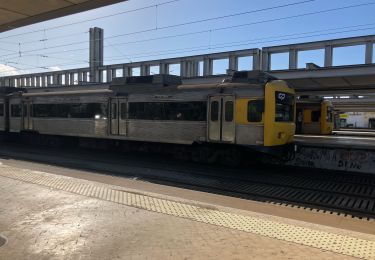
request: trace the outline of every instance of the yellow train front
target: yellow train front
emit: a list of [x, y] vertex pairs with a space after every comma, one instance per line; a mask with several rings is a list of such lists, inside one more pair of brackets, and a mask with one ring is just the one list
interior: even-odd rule
[[[209, 99], [208, 134], [208, 142], [222, 142], [233, 143], [238, 145], [251, 147], [260, 151], [268, 152], [292, 143], [295, 132], [295, 91], [289, 87], [285, 81], [275, 79], [265, 73], [253, 72], [236, 72], [230, 82], [220, 85], [220, 94], [211, 95]], [[233, 103], [235, 104], [234, 109], [234, 119], [231, 118], [232, 108]], [[221, 114], [221, 121], [217, 119], [220, 118], [217, 113]]]
[[334, 111], [332, 103], [328, 100], [302, 98], [297, 101], [296, 134], [312, 134], [327, 135], [332, 134], [334, 127]]

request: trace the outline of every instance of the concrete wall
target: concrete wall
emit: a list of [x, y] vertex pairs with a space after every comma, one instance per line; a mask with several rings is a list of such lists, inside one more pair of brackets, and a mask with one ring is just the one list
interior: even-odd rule
[[302, 167], [322, 169], [343, 171], [352, 172], [357, 172], [375, 174], [375, 150], [359, 150], [341, 149], [327, 148], [305, 147], [301, 147], [294, 159], [288, 162], [287, 165], [297, 166]]
[[348, 116], [346, 120], [347, 125], [352, 125], [352, 127], [357, 128], [366, 128], [368, 124], [368, 122], [365, 122], [364, 113], [359, 112], [355, 112], [353, 113], [348, 113], [347, 112]]
[[374, 118], [375, 118], [375, 113], [373, 112], [347, 112], [349, 113], [344, 113], [348, 115], [347, 119], [346, 117], [346, 122], [348, 125], [352, 125], [352, 127], [357, 128], [368, 128], [369, 126], [369, 119]]

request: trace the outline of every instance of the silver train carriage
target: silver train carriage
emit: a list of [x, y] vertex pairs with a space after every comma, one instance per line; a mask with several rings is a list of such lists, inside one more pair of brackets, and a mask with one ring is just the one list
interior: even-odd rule
[[288, 87], [286, 82], [268, 77], [260, 72], [255, 76], [250, 72], [239, 72], [222, 84], [182, 85], [179, 77], [167, 75], [158, 75], [138, 77], [118, 78], [110, 85], [36, 88], [8, 94], [9, 122], [9, 132], [17, 133], [25, 131], [30, 131], [45, 135], [68, 136], [179, 144], [212, 143], [221, 143], [257, 147], [270, 147], [281, 146], [292, 143], [295, 130], [295, 105], [294, 90]]

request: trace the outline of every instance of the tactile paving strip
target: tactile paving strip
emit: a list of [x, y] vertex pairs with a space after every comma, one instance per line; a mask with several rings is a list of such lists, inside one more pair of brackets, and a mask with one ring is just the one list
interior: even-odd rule
[[281, 240], [321, 249], [341, 254], [364, 259], [375, 259], [375, 241], [367, 240], [345, 235], [337, 234], [319, 230], [287, 224], [270, 220], [220, 211], [215, 209], [211, 209], [200, 206], [155, 197], [131, 192], [123, 190], [119, 187], [52, 174], [11, 167], [0, 165], [0, 176], [6, 177], [65, 191], [81, 195], [117, 203], [154, 212], [161, 213], [205, 223], [260, 235]]

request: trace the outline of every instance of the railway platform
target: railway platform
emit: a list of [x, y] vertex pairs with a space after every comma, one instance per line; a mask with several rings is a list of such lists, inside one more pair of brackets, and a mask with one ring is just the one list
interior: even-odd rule
[[0, 233], [3, 238], [0, 242], [0, 259], [49, 259], [303, 259], [375, 259], [375, 221], [368, 219], [359, 219], [325, 212], [252, 201], [166, 186], [91, 172], [13, 159], [1, 155], [0, 163]]
[[350, 149], [365, 150], [375, 150], [375, 131], [372, 136], [365, 136], [360, 133], [355, 132], [352, 136], [350, 131], [348, 134], [346, 130], [343, 134], [341, 131], [339, 135], [295, 135], [294, 141], [298, 144], [304, 146], [326, 147], [329, 148]]
[[371, 137], [375, 137], [375, 130], [371, 129], [346, 129], [344, 130], [337, 130], [333, 131], [334, 136], [335, 135], [344, 136], [348, 136]]
[[[298, 147], [298, 150], [293, 159], [287, 163], [289, 165], [312, 168], [352, 172], [359, 172], [369, 174], [375, 174], [375, 140], [374, 136], [368, 136], [355, 132], [349, 132], [345, 134], [346, 131], [342, 131], [339, 135], [295, 135], [294, 140]], [[374, 133], [370, 132], [368, 133], [372, 135]]]

